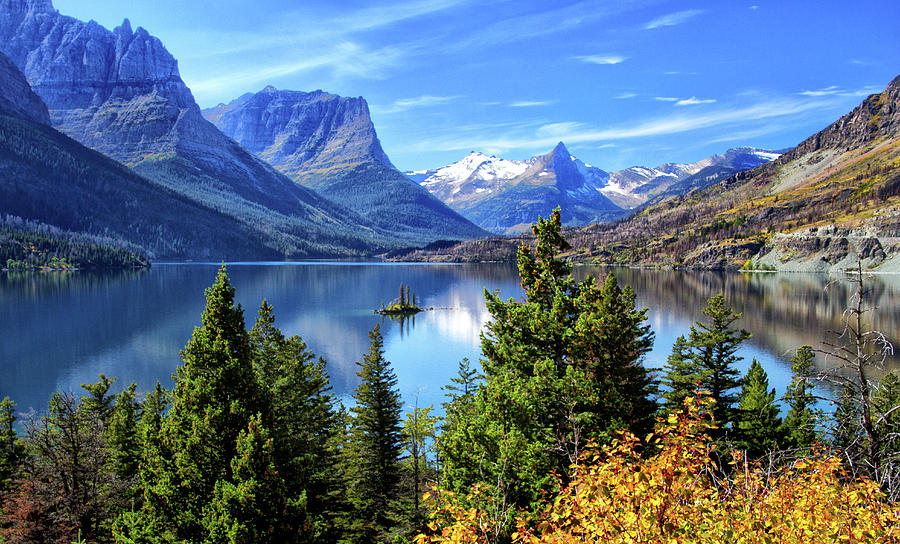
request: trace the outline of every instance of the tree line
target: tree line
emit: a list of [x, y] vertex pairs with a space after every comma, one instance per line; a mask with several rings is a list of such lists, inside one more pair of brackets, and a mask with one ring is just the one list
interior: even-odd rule
[[[15, 408], [8, 398], [0, 406], [0, 484], [3, 490], [0, 532], [5, 543], [88, 541], [134, 543], [185, 542], [479, 542], [582, 541], [589, 534], [612, 541], [730, 540], [728, 530], [773, 537], [772, 511], [747, 508], [742, 497], [759, 506], [802, 496], [805, 509], [832, 508], [818, 517], [839, 535], [854, 529], [900, 531], [897, 509], [889, 506], [900, 494], [895, 467], [900, 426], [900, 382], [894, 373], [875, 378], [881, 338], [864, 328], [863, 282], [849, 322], [829, 353], [844, 363], [828, 374], [815, 370], [812, 347], [802, 346], [791, 361], [794, 377], [784, 397], [784, 417], [762, 366], [754, 360], [743, 378], [736, 369], [739, 345], [750, 337], [722, 296], [710, 298], [703, 319], [677, 340], [660, 376], [642, 366], [654, 337], [630, 287], [620, 287], [614, 275], [575, 282], [570, 265], [557, 256], [568, 248], [557, 213], [533, 226], [536, 248], [520, 247], [517, 260], [525, 298], [515, 300], [484, 292], [492, 318], [483, 334], [480, 369], [464, 359], [446, 391], [443, 418], [416, 404], [404, 417], [395, 374], [385, 356], [379, 327], [370, 332], [370, 348], [358, 364], [360, 381], [348, 410], [331, 393], [324, 361], [315, 357], [299, 336], [286, 337], [275, 326], [274, 309], [264, 300], [249, 331], [224, 267], [206, 293], [206, 308], [182, 356], [171, 391], [159, 386], [140, 396], [133, 384], [113, 396], [110, 377], [83, 386], [84, 394], [55, 393], [45, 414], [24, 419], [24, 436], [17, 436]], [[841, 387], [836, 414], [827, 417], [817, 409], [813, 383], [826, 379]], [[803, 530], [822, 532], [807, 516]]]

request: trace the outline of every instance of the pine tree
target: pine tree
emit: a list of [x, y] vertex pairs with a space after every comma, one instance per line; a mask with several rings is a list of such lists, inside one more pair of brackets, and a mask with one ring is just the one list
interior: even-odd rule
[[[735, 421], [736, 390], [741, 384], [735, 364], [741, 359], [736, 353], [741, 343], [752, 336], [745, 330], [732, 328], [733, 323], [742, 317], [727, 306], [723, 295], [719, 294], [710, 298], [703, 313], [710, 321], [695, 323], [691, 328], [688, 339], [681, 338], [677, 340], [665, 369], [663, 384], [668, 388], [664, 395], [666, 411], [680, 411], [683, 399], [691, 393], [697, 382], [709, 392], [714, 402], [712, 413], [719, 428], [723, 429]], [[693, 382], [691, 390], [686, 389], [686, 385]]]
[[468, 358], [463, 358], [458, 364], [458, 371], [457, 376], [450, 379], [451, 384], [442, 387], [450, 401], [444, 404], [445, 410], [449, 404], [461, 398], [465, 399], [469, 399], [473, 398], [479, 382], [483, 377], [476, 368], [471, 368], [471, 363]]
[[192, 338], [181, 353], [183, 364], [176, 370], [174, 390], [171, 394], [171, 409], [161, 423], [158, 449], [152, 453], [142, 478], [145, 487], [144, 526], [150, 525], [161, 538], [167, 533], [184, 540], [200, 541], [206, 532], [203, 524], [204, 510], [212, 499], [217, 481], [232, 481], [231, 459], [236, 455], [237, 438], [257, 413], [267, 414], [268, 410], [258, 389], [252, 364], [249, 337], [244, 325], [243, 310], [234, 301], [234, 291], [223, 265], [214, 284], [206, 292], [206, 306], [201, 319], [201, 326], [195, 328]]
[[644, 324], [646, 314], [634, 308], [634, 293], [629, 289], [620, 289], [614, 276], [608, 277], [601, 288], [590, 278], [577, 284], [571, 275], [571, 266], [556, 256], [570, 246], [561, 235], [561, 217], [557, 209], [549, 220], [539, 219], [532, 229], [537, 238], [535, 249], [519, 247], [518, 265], [525, 301], [503, 300], [496, 294], [485, 293], [486, 303], [492, 318], [482, 336], [484, 382], [478, 389], [472, 407], [461, 404], [449, 411], [440, 442], [444, 470], [442, 486], [461, 493], [477, 482], [485, 482], [490, 488], [485, 495], [494, 497], [491, 514], [495, 535], [509, 534], [515, 508], [534, 509], [544, 493], [556, 487], [555, 473], [565, 478], [589, 440], [608, 440], [615, 431], [627, 426], [639, 432], [648, 429], [656, 406], [650, 399], [654, 388], [650, 374], [640, 363], [652, 344], [652, 334]]
[[396, 377], [383, 353], [383, 340], [377, 324], [369, 334], [370, 350], [359, 365], [360, 369], [357, 373], [361, 381], [353, 396], [356, 404], [351, 410], [348, 450], [345, 463], [348, 480], [347, 489], [353, 511], [350, 530], [352, 541], [371, 543], [389, 541], [389, 530], [396, 524], [395, 501], [399, 498], [401, 441], [402, 431], [400, 420], [401, 406]]
[[5, 396], [0, 403], [0, 497], [4, 494], [12, 482], [23, 454], [23, 448], [15, 430], [15, 424], [16, 418], [15, 403]]
[[812, 387], [810, 380], [813, 368], [813, 358], [814, 354], [811, 346], [806, 345], [799, 348], [791, 360], [793, 377], [787, 388], [784, 399], [788, 406], [788, 411], [783, 421], [780, 434], [784, 437], [785, 446], [797, 449], [807, 449], [820, 437], [816, 430], [817, 421], [822, 417], [815, 409], [815, 399], [812, 393]]
[[747, 452], [749, 458], [756, 458], [777, 447], [779, 429], [781, 422], [778, 416], [779, 410], [775, 402], [775, 389], [768, 390], [769, 381], [766, 372], [756, 359], [752, 359], [750, 368], [743, 380], [738, 406], [736, 430], [736, 445]]
[[139, 405], [136, 400], [136, 384], [133, 383], [115, 397], [115, 404], [110, 412], [109, 423], [107, 430], [107, 441], [109, 445], [111, 457], [118, 477], [125, 482], [136, 483], [140, 461], [140, 443], [138, 435]]
[[441, 418], [431, 415], [432, 405], [422, 408], [415, 406], [412, 412], [407, 412], [403, 427], [403, 444], [408, 455], [404, 461], [403, 466], [408, 477], [409, 502], [413, 503], [409, 510], [410, 514], [406, 516], [405, 522], [408, 527], [406, 533], [412, 536], [424, 530], [424, 513], [419, 499], [427, 490], [427, 481], [436, 475], [436, 468], [432, 462], [432, 446], [436, 438], [436, 426]]
[[270, 435], [273, 441], [273, 453], [276, 466], [294, 500], [299, 500], [302, 493], [308, 519], [297, 522], [303, 529], [300, 536], [309, 542], [326, 542], [335, 540], [339, 536], [334, 519], [344, 507], [341, 485], [336, 477], [339, 427], [343, 424], [337, 411], [323, 360], [316, 358], [299, 336], [287, 338], [275, 327], [273, 308], [264, 300], [260, 307], [257, 321], [249, 333], [256, 375], [271, 404]]
[[205, 510], [204, 525], [208, 533], [204, 542], [212, 544], [248, 544], [285, 543], [291, 541], [291, 533], [278, 525], [278, 520], [292, 519], [297, 504], [286, 500], [288, 495], [284, 482], [276, 469], [273, 453], [273, 443], [261, 420], [260, 414], [250, 419], [247, 429], [238, 436], [235, 456], [231, 461], [232, 480], [220, 480], [216, 482], [212, 500]]

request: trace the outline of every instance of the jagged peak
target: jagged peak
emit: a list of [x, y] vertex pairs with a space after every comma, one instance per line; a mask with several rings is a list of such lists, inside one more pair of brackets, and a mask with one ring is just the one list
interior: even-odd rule
[[129, 18], [125, 18], [120, 26], [119, 26], [114, 29], [114, 33], [118, 35], [123, 35], [130, 38], [133, 34], [133, 32]]
[[52, 13], [56, 12], [51, 0], [8, 0], [2, 3], [4, 10], [8, 9], [12, 12], [37, 13]]
[[271, 85], [267, 85], [261, 92], [270, 93], [274, 93], [278, 91], [279, 90], [275, 87]]
[[555, 147], [553, 151], [555, 154], [563, 153], [570, 156], [571, 155], [565, 145], [561, 140]]

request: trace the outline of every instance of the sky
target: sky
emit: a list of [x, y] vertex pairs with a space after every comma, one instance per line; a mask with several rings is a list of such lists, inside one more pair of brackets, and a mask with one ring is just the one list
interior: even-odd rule
[[114, 28], [126, 18], [158, 37], [179, 62], [180, 73], [201, 107], [210, 107], [268, 86], [305, 92], [319, 89], [345, 96], [365, 97], [383, 148], [401, 171], [434, 168], [458, 161], [472, 150], [518, 160], [548, 152], [561, 140], [577, 158], [606, 170], [694, 161], [739, 145], [775, 149], [793, 146], [848, 112], [870, 94], [880, 92], [900, 71], [900, 0], [757, 0], [677, 1], [384, 0], [380, 2], [325, 0], [216, 0], [54, 0], [59, 12]]

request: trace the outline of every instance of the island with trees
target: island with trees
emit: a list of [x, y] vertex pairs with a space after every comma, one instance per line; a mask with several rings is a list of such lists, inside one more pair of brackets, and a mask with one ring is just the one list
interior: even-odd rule
[[399, 295], [397, 299], [392, 302], [387, 306], [382, 305], [382, 308], [375, 310], [375, 313], [385, 316], [394, 317], [410, 317], [426, 309], [416, 305], [416, 296], [408, 284], [401, 283], [399, 289]]

